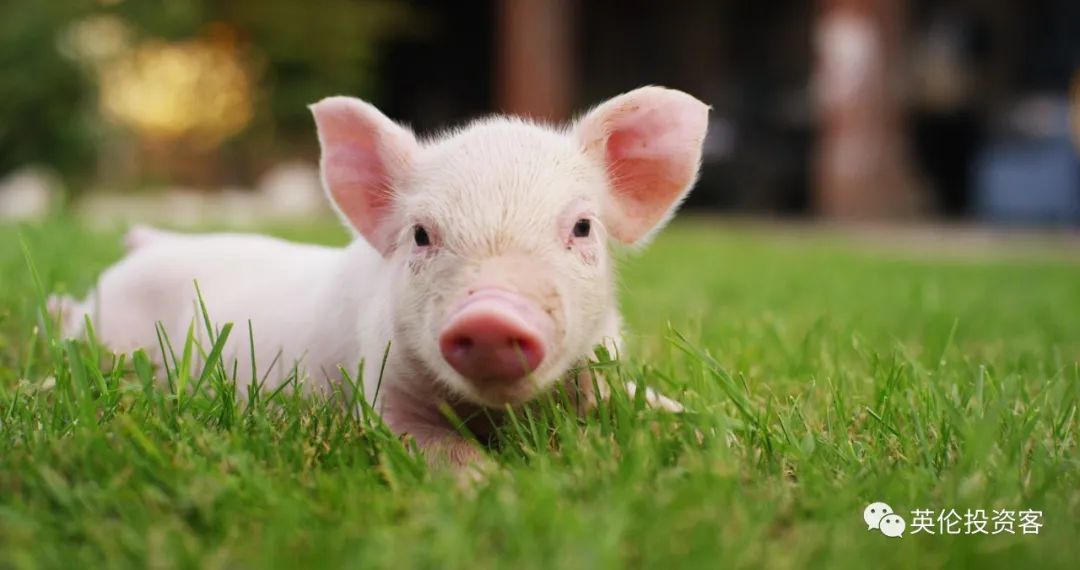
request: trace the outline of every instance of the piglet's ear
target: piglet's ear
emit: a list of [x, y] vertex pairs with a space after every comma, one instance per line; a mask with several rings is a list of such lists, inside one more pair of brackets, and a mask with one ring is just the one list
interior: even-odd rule
[[708, 106], [684, 92], [658, 87], [644, 87], [613, 98], [594, 109], [579, 121], [574, 132], [585, 152], [603, 164], [608, 175], [610, 191], [603, 208], [602, 218], [605, 226], [614, 237], [626, 244], [640, 243], [669, 218], [695, 181], [699, 167], [708, 119]]
[[373, 106], [356, 98], [337, 96], [324, 99], [310, 107], [316, 122], [321, 150], [321, 168], [323, 183], [332, 201], [342, 216], [381, 253], [387, 255], [392, 247], [395, 230], [389, 222], [396, 185], [409, 169], [419, 148], [417, 141], [411, 132], [390, 120]]

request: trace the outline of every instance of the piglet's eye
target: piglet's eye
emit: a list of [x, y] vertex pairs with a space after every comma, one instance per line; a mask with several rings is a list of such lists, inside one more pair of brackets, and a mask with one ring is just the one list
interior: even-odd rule
[[426, 247], [431, 245], [430, 237], [426, 229], [420, 225], [415, 225], [413, 233], [415, 245], [421, 247]]
[[584, 238], [589, 236], [591, 231], [591, 221], [586, 218], [578, 220], [573, 227], [573, 236], [579, 238]]

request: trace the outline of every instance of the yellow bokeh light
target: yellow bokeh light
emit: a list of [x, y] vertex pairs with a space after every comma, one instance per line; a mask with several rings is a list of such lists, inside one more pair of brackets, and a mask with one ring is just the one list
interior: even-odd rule
[[104, 115], [148, 138], [174, 140], [182, 138], [200, 146], [213, 146], [242, 130], [252, 119], [252, 79], [234, 43], [220, 38], [202, 38], [176, 42], [153, 40], [145, 41], [99, 68], [100, 102]]

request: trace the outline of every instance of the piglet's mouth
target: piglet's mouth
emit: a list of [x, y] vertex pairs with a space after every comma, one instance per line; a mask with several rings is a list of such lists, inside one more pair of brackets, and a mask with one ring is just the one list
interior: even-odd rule
[[504, 391], [508, 385], [522, 381], [542, 365], [551, 343], [553, 327], [552, 319], [531, 299], [507, 289], [488, 287], [471, 291], [449, 315], [439, 335], [439, 345], [442, 356], [451, 367], [481, 390], [489, 389], [498, 392]]

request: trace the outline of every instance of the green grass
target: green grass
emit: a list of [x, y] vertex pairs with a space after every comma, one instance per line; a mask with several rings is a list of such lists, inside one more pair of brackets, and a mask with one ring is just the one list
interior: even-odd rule
[[[332, 402], [264, 392], [244, 408], [218, 366], [196, 390], [175, 392], [169, 385], [200, 383], [175, 370], [154, 372], [138, 358], [120, 361], [90, 345], [57, 342], [35, 332], [38, 298], [13, 226], [0, 229], [0, 567], [278, 567], [428, 568], [781, 567], [1073, 567], [1080, 552], [1080, 457], [1077, 452], [1080, 388], [1080, 264], [1039, 250], [983, 255], [979, 261], [926, 253], [874, 250], [835, 238], [780, 238], [763, 229], [724, 229], [722, 222], [699, 221], [673, 226], [643, 255], [626, 261], [622, 279], [631, 353], [613, 375], [645, 381], [682, 401], [690, 411], [678, 417], [655, 413], [622, 396], [582, 421], [554, 402], [504, 429], [493, 456], [500, 467], [481, 483], [463, 489], [447, 474], [430, 472], [372, 417], [350, 417]], [[99, 271], [120, 256], [119, 233], [91, 233], [63, 219], [21, 229], [45, 290], [83, 293]], [[1035, 509], [1044, 511], [1039, 535], [885, 537], [864, 527], [861, 509], [872, 500], [885, 500], [909, 521], [912, 509]], [[286, 237], [341, 244], [344, 234], [329, 222], [319, 227], [278, 229]], [[231, 334], [247, 334], [241, 322]]]

